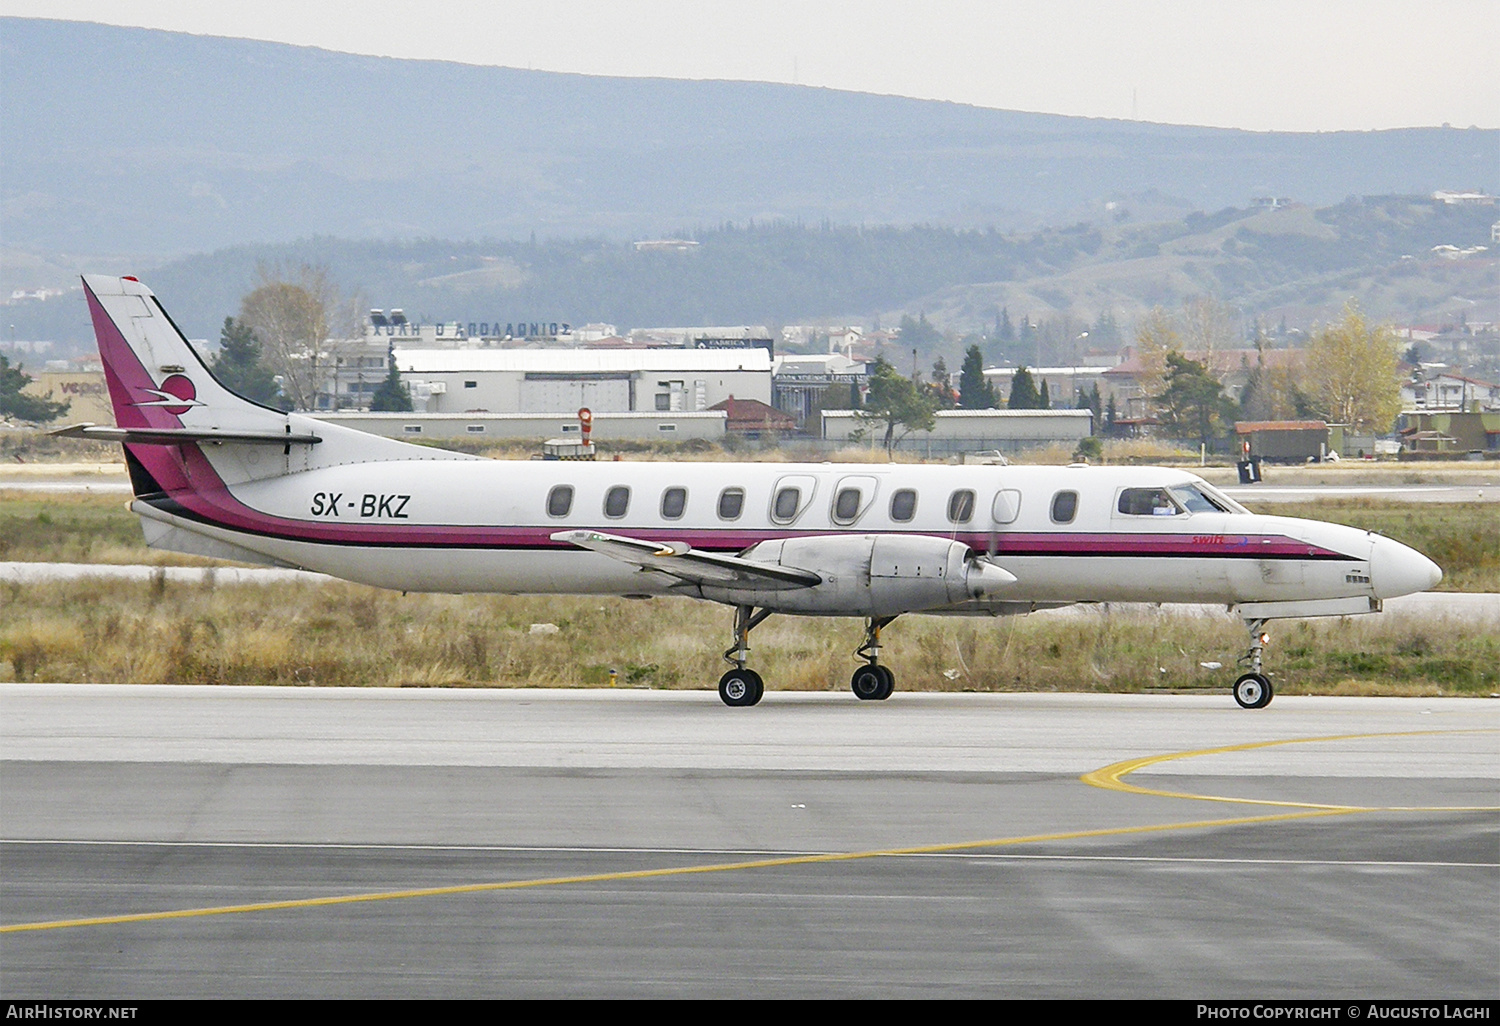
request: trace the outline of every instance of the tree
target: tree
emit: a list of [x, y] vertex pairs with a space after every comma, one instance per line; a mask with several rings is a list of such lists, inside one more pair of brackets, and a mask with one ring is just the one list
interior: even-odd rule
[[1085, 402], [1081, 405], [1091, 410], [1093, 417], [1093, 429], [1096, 434], [1102, 432], [1104, 407], [1103, 399], [1096, 381], [1092, 386], [1091, 391], [1084, 395]]
[[1250, 369], [1239, 399], [1242, 419], [1254, 421], [1302, 419], [1313, 415], [1312, 405], [1298, 383], [1304, 372], [1300, 364], [1280, 364], [1273, 366], [1266, 364], [1264, 348], [1258, 339], [1256, 348], [1260, 350], [1256, 365]]
[[1045, 410], [1051, 408], [1051, 403], [1048, 383], [1043, 379], [1040, 390], [1038, 408]]
[[932, 382], [919, 387], [931, 398], [935, 409], [953, 409], [958, 403], [958, 396], [951, 385], [951, 374], [948, 370], [944, 358], [940, 356], [935, 360], [932, 370]]
[[1310, 397], [1316, 409], [1331, 422], [1347, 425], [1355, 432], [1385, 433], [1401, 409], [1397, 358], [1399, 343], [1393, 331], [1386, 325], [1371, 325], [1352, 300], [1346, 305], [1342, 320], [1317, 331], [1307, 349], [1308, 382]]
[[1234, 414], [1236, 404], [1222, 393], [1222, 385], [1210, 372], [1206, 364], [1188, 358], [1176, 352], [1169, 352], [1166, 357], [1168, 366], [1165, 391], [1155, 397], [1163, 424], [1174, 437], [1196, 439], [1201, 445], [1220, 434], [1226, 423]]
[[997, 320], [996, 333], [998, 340], [1002, 342], [1010, 342], [1015, 340], [1015, 331], [1008, 312], [1008, 307], [1002, 307]]
[[326, 266], [277, 264], [257, 267], [257, 287], [242, 299], [240, 320], [252, 330], [265, 349], [265, 356], [282, 380], [282, 391], [295, 409], [315, 410], [324, 387], [328, 366], [336, 359], [338, 350], [362, 334], [359, 299], [338, 289]]
[[245, 398], [269, 406], [278, 406], [281, 400], [281, 390], [271, 370], [262, 361], [262, 347], [253, 330], [245, 323], [226, 317], [221, 333], [220, 348], [212, 367], [214, 377], [227, 388]]
[[388, 361], [388, 374], [372, 396], [369, 408], [371, 412], [409, 412], [413, 410], [409, 389], [401, 380], [398, 366], [392, 353]]
[[925, 319], [925, 312], [919, 312], [919, 319], [913, 319], [908, 315], [903, 315], [899, 327], [899, 335], [903, 345], [916, 348], [929, 347], [942, 341], [941, 333]]
[[1137, 381], [1148, 406], [1144, 413], [1149, 417], [1154, 411], [1149, 404], [1166, 389], [1167, 354], [1183, 350], [1182, 341], [1173, 318], [1162, 307], [1157, 306], [1147, 313], [1137, 325], [1135, 347], [1137, 360], [1141, 367]]
[[31, 376], [25, 374], [21, 365], [11, 366], [7, 357], [0, 353], [0, 417], [40, 423], [54, 420], [70, 408], [70, 401], [56, 402], [50, 401], [51, 391], [42, 397], [24, 393], [23, 389], [32, 382]]
[[[915, 430], [931, 431], [935, 424], [935, 407], [931, 399], [913, 382], [902, 375], [883, 358], [878, 358], [870, 375], [868, 395], [863, 408], [856, 412], [861, 419], [885, 424], [883, 443], [889, 457], [896, 443]], [[897, 436], [897, 427], [905, 429]]]
[[1235, 310], [1206, 294], [1188, 299], [1184, 304], [1182, 314], [1183, 334], [1187, 349], [1201, 353], [1204, 362], [1211, 370], [1215, 369], [1214, 353], [1234, 347], [1237, 335]]
[[1041, 396], [1028, 369], [1023, 364], [1017, 370], [1012, 382], [1011, 392], [1007, 404], [1008, 409], [1041, 409]]
[[983, 371], [983, 356], [978, 344], [970, 346], [966, 352], [959, 379], [959, 406], [964, 409], [996, 409], [1000, 403], [993, 384], [985, 378]]
[[1109, 346], [1118, 347], [1120, 340], [1118, 324], [1112, 311], [1102, 311], [1090, 330], [1090, 345], [1098, 347]]

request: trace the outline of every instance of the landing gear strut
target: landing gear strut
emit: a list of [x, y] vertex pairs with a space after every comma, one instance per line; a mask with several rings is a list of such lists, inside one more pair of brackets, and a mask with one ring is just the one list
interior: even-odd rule
[[1269, 637], [1263, 631], [1266, 619], [1253, 619], [1245, 621], [1251, 637], [1251, 644], [1247, 653], [1238, 660], [1240, 664], [1246, 666], [1248, 670], [1235, 681], [1233, 692], [1236, 701], [1242, 708], [1253, 709], [1263, 708], [1271, 702], [1274, 692], [1269, 676], [1262, 670], [1262, 651]]
[[851, 689], [860, 700], [885, 700], [892, 694], [895, 684], [894, 675], [889, 668], [879, 663], [880, 647], [880, 631], [894, 620], [896, 616], [866, 618], [864, 643], [855, 651], [857, 656], [866, 660], [866, 664], [855, 670], [851, 678]]
[[746, 666], [749, 654], [748, 640], [750, 631], [772, 614], [770, 609], [755, 610], [753, 606], [736, 606], [734, 633], [734, 643], [724, 652], [723, 657], [733, 667], [722, 676], [718, 684], [721, 700], [728, 706], [752, 706], [758, 703], [763, 695], [764, 685], [760, 675]]

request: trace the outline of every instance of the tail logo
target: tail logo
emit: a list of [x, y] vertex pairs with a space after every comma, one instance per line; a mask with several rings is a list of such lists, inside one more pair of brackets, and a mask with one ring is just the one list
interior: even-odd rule
[[196, 400], [196, 389], [189, 377], [179, 374], [173, 374], [164, 380], [158, 389], [140, 389], [156, 397], [150, 400], [137, 402], [131, 405], [142, 407], [158, 407], [173, 415], [181, 415], [193, 407], [206, 405]]

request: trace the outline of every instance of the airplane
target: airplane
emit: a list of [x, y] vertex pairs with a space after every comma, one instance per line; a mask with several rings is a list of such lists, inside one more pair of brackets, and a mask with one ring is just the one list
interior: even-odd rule
[[1443, 571], [1423, 554], [1379, 534], [1336, 524], [1254, 514], [1197, 476], [1178, 469], [1143, 467], [505, 461], [414, 445], [256, 404], [221, 386], [151, 291], [135, 278], [86, 275], [83, 280], [117, 426], [75, 425], [55, 433], [122, 443], [138, 513], [149, 546], [249, 563], [301, 568], [400, 591], [584, 594], [641, 598], [678, 595], [733, 607], [733, 635], [718, 693], [729, 707], [754, 706], [764, 694], [764, 680], [750, 666], [750, 632], [772, 614], [863, 618], [864, 636], [849, 686], [858, 699], [880, 701], [893, 694], [895, 675], [881, 659], [881, 632], [905, 613], [1002, 617], [1085, 602], [1220, 603], [1240, 614], [1251, 637], [1232, 696], [1245, 709], [1269, 704], [1274, 687], [1262, 659], [1270, 619], [1378, 613], [1384, 600], [1433, 588]]

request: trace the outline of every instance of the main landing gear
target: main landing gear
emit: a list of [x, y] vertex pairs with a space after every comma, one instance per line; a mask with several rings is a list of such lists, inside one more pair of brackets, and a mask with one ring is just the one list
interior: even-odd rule
[[866, 660], [866, 664], [855, 670], [851, 678], [851, 690], [861, 700], [885, 700], [892, 694], [895, 684], [894, 675], [889, 668], [879, 663], [880, 646], [879, 641], [880, 631], [894, 620], [895, 616], [867, 618], [865, 622], [865, 638], [863, 643], [856, 651], [857, 656]]
[[763, 680], [759, 674], [746, 666], [749, 654], [748, 640], [750, 631], [772, 614], [770, 609], [755, 610], [752, 606], [737, 606], [734, 625], [735, 641], [724, 653], [723, 658], [733, 667], [722, 676], [718, 686], [721, 699], [725, 704], [734, 707], [755, 705], [761, 700], [764, 690]]
[[[723, 659], [733, 667], [720, 678], [718, 688], [721, 699], [727, 706], [738, 707], [757, 705], [764, 693], [764, 681], [757, 672], [748, 668], [750, 631], [772, 614], [770, 609], [757, 610], [751, 606], [735, 606], [734, 642], [723, 654]], [[894, 691], [895, 681], [892, 671], [879, 663], [881, 630], [895, 620], [895, 616], [866, 618], [864, 642], [855, 652], [866, 663], [855, 670], [850, 683], [853, 692], [858, 699], [877, 701], [887, 699]]]
[[1238, 660], [1249, 670], [1238, 678], [1233, 687], [1234, 698], [1241, 707], [1249, 709], [1263, 708], [1271, 702], [1274, 692], [1269, 676], [1262, 670], [1262, 652], [1269, 636], [1263, 632], [1266, 619], [1254, 619], [1245, 621], [1251, 637], [1251, 644], [1247, 653]]

